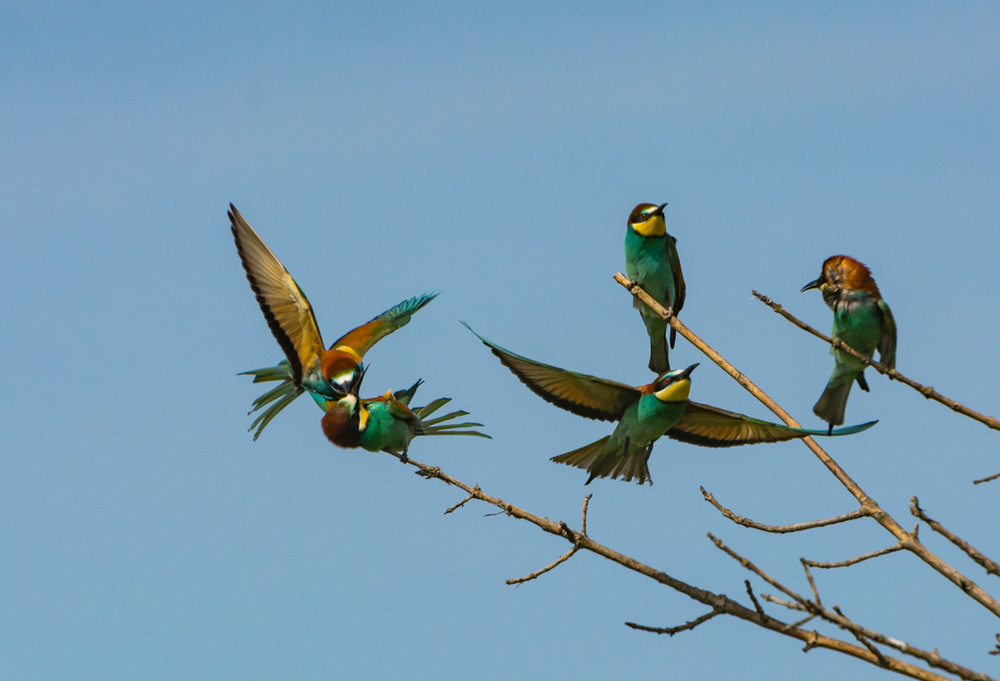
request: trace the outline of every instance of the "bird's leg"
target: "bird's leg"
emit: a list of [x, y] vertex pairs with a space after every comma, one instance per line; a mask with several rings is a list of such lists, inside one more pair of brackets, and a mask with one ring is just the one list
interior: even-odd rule
[[624, 456], [628, 456], [630, 442], [629, 438], [626, 437], [624, 440], [623, 450], [623, 454]]
[[408, 448], [404, 447], [402, 452], [399, 458], [401, 463], [405, 463], [404, 464], [408, 462], [408, 456], [407, 452]]
[[653, 443], [652, 442], [647, 445], [645, 453], [645, 459], [647, 462], [649, 458], [653, 449]]

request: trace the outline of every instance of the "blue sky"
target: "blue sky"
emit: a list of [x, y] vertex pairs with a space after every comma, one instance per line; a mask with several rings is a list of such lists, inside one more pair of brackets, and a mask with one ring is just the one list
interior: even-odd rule
[[[370, 354], [366, 389], [376, 393], [424, 378], [423, 398], [448, 395], [484, 423], [495, 439], [428, 438], [415, 442], [410, 455], [537, 514], [574, 523], [589, 492], [591, 537], [687, 581], [742, 599], [745, 573], [704, 538], [710, 531], [784, 581], [807, 590], [797, 559], [840, 560], [892, 543], [875, 523], [856, 523], [800, 535], [762, 536], [730, 524], [701, 499], [699, 484], [742, 514], [770, 523], [797, 522], [849, 512], [855, 503], [800, 443], [712, 451], [663, 439], [653, 451], [651, 488], [603, 480], [584, 488], [585, 473], [547, 461], [609, 432], [610, 427], [562, 412], [528, 392], [458, 322], [528, 357], [629, 383], [647, 383], [645, 334], [627, 293], [617, 285], [626, 217], [636, 202], [668, 202], [668, 230], [677, 237], [689, 292], [681, 318], [806, 425], [833, 363], [825, 346], [788, 325], [749, 295], [756, 288], [823, 330], [831, 319], [817, 292], [799, 293], [829, 254], [849, 253], [870, 265], [899, 326], [898, 369], [983, 412], [997, 414], [994, 295], [1000, 179], [1000, 7], [994, 3], [630, 3], [286, 3], [257, 8], [235, 3], [31, 3], [0, 8], [0, 64], [6, 96], [0, 111], [0, 299], [9, 327], [0, 338], [8, 390], [0, 417], [5, 453], [0, 493], [0, 658], [10, 679], [537, 678], [877, 678], [877, 669], [722, 618], [671, 639], [630, 631], [623, 621], [672, 626], [704, 613], [699, 605], [592, 555], [579, 555], [547, 576], [515, 589], [503, 583], [549, 563], [568, 546], [530, 526], [474, 506], [442, 516], [462, 495], [380, 454], [335, 449], [322, 435], [316, 406], [300, 399], [253, 443], [246, 411], [258, 391], [238, 373], [282, 358], [243, 277], [224, 211], [234, 202], [308, 293], [328, 341], [410, 295], [441, 289], [435, 301]], [[909, 496], [988, 554], [1000, 556], [994, 518], [997, 484], [973, 487], [971, 480], [1000, 470], [995, 433], [872, 374], [870, 394], [852, 394], [847, 421], [882, 421], [863, 435], [829, 442], [828, 450], [867, 491], [909, 528]], [[996, 676], [995, 620], [911, 556], [896, 554], [849, 569], [817, 574], [821, 595], [866, 625]], [[768, 419], [766, 410], [680, 339], [674, 364], [703, 362], [693, 377], [692, 399]], [[985, 575], [923, 529], [921, 539], [995, 594]]]

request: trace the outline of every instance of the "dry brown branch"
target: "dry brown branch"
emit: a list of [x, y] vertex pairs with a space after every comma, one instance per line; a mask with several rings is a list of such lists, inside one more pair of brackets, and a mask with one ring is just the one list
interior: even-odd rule
[[[550, 571], [573, 556], [579, 550], [580, 546], [577, 542], [571, 549], [548, 565], [530, 574], [520, 578], [505, 579], [505, 583], [509, 585], [518, 585], [534, 579]], [[592, 494], [588, 494], [583, 500], [582, 509], [581, 530], [580, 534], [583, 538], [587, 536], [587, 516], [589, 504]]]
[[465, 505], [469, 501], [475, 499], [477, 494], [480, 490], [479, 489], [478, 484], [476, 484], [474, 490], [464, 499], [458, 503], [448, 508], [444, 513], [446, 515], [451, 513]]
[[672, 636], [683, 631], [690, 630], [724, 612], [720, 609], [713, 609], [712, 611], [680, 626], [667, 628], [652, 627], [631, 622], [626, 622], [625, 625], [637, 630]]
[[802, 611], [821, 618], [851, 633], [876, 657], [878, 665], [890, 668], [892, 659], [873, 648], [872, 643], [891, 647], [903, 653], [920, 659], [934, 667], [945, 670], [962, 678], [978, 681], [986, 681], [989, 677], [942, 658], [935, 650], [927, 651], [866, 628], [847, 618], [837, 605], [831, 611], [820, 606], [817, 594], [816, 601], [811, 601], [798, 594], [766, 573], [746, 558], [733, 550], [709, 533], [709, 537], [717, 547], [738, 562], [744, 567], [791, 598], [790, 602], [765, 594], [761, 595], [764, 599], [792, 610]]
[[898, 544], [874, 551], [842, 561], [832, 562], [822, 562], [805, 559], [801, 559], [804, 565], [811, 567], [826, 569], [844, 567], [856, 564], [866, 560], [898, 551], [904, 549], [903, 545]]
[[[418, 475], [427, 479], [437, 479], [462, 490], [476, 499], [498, 508], [502, 514], [531, 523], [548, 533], [564, 538], [580, 550], [586, 550], [645, 576], [711, 608], [775, 632], [805, 642], [804, 649], [824, 648], [836, 651], [916, 679], [927, 681], [947, 681], [945, 677], [901, 659], [883, 655], [884, 662], [867, 648], [813, 631], [808, 631], [757, 612], [725, 596], [689, 584], [616, 551], [571, 528], [564, 522], [556, 522], [529, 512], [448, 475], [439, 468], [429, 466], [411, 458], [404, 462], [417, 468]], [[962, 674], [951, 669], [965, 669], [950, 662], [942, 661], [945, 666], [935, 665], [969, 681], [997, 681], [984, 675], [973, 672]]]
[[751, 600], [759, 616], [763, 618], [767, 618], [768, 617], [761, 606], [754, 593], [751, 584], [749, 580], [744, 580], [745, 588], [749, 597]]
[[[893, 535], [903, 548], [915, 555], [995, 615], [1000, 617], [1000, 603], [969, 578], [956, 570], [918, 541], [914, 535], [908, 532], [888, 513], [863, 491], [857, 483], [809, 436], [801, 440], [855, 498], [863, 510]], [[616, 281], [664, 318], [671, 327], [700, 350], [787, 424], [794, 427], [801, 427], [798, 422], [746, 377], [649, 295], [637, 284], [620, 273], [616, 273], [614, 277]]]
[[573, 546], [571, 549], [548, 565], [523, 577], [507, 579], [505, 583], [509, 585], [518, 585], [534, 579], [550, 571], [573, 556], [579, 550], [580, 546]]
[[808, 562], [804, 558], [800, 558], [800, 562], [802, 566], [812, 591], [814, 601], [817, 605], [821, 605], [821, 599], [813, 577], [809, 568]]
[[737, 514], [719, 503], [711, 493], [700, 487], [704, 498], [723, 514], [723, 516], [740, 525], [767, 532], [778, 533], [786, 533], [802, 531], [844, 522], [864, 517], [869, 514], [863, 509], [857, 509], [846, 514], [830, 518], [807, 522], [780, 526], [774, 525], [766, 525]]
[[917, 497], [913, 496], [911, 500], [910, 510], [913, 515], [926, 523], [931, 529], [945, 537], [966, 554], [975, 562], [983, 567], [988, 574], [1000, 576], [1000, 565], [983, 554], [968, 543], [947, 529], [938, 522], [928, 517], [920, 506]]
[[982, 423], [995, 430], [1000, 430], [1000, 420], [980, 413], [942, 395], [929, 386], [921, 384], [882, 364], [874, 361], [868, 356], [860, 353], [838, 339], [834, 339], [815, 329], [797, 318], [771, 299], [753, 289], [752, 294], [777, 313], [795, 325], [830, 344], [834, 347], [853, 356], [877, 371], [914, 389], [926, 398], [936, 401], [959, 413]]
[[1000, 478], [1000, 472], [999, 472], [992, 475], [979, 479], [973, 481], [974, 484], [980, 484], [992, 481]]

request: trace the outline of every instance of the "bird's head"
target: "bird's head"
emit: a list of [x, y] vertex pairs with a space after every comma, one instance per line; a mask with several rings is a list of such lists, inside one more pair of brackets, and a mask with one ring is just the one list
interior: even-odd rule
[[321, 375], [329, 383], [337, 394], [350, 394], [355, 385], [360, 383], [360, 379], [363, 373], [360, 355], [348, 346], [340, 346], [323, 352], [321, 360]]
[[368, 411], [356, 394], [349, 394], [339, 399], [327, 401], [326, 406], [327, 411], [322, 420], [322, 426], [324, 433], [331, 442], [341, 447], [352, 448], [360, 446], [360, 437], [367, 427], [368, 417]]
[[825, 298], [837, 298], [842, 291], [863, 291], [868, 293], [875, 299], [881, 299], [879, 291], [867, 266], [855, 259], [844, 255], [836, 255], [828, 258], [824, 261], [820, 277], [806, 284], [801, 290], [802, 292], [813, 289], [819, 289], [823, 294]]
[[657, 205], [646, 203], [641, 203], [634, 208], [628, 219], [628, 226], [638, 234], [644, 237], [650, 237], [663, 236], [666, 232], [663, 210], [668, 204]]
[[662, 374], [651, 384], [652, 392], [660, 402], [686, 402], [689, 396], [690, 388], [690, 373], [699, 365], [696, 363], [684, 369], [671, 371]]

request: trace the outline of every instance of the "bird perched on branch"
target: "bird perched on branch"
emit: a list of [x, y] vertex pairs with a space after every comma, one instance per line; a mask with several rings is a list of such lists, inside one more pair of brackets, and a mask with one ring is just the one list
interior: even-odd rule
[[764, 421], [689, 400], [690, 374], [697, 365], [664, 373], [651, 383], [640, 386], [632, 386], [547, 365], [510, 352], [477, 334], [466, 325], [500, 361], [530, 389], [545, 400], [563, 409], [584, 417], [618, 423], [613, 433], [583, 447], [555, 457], [550, 460], [586, 469], [590, 474], [586, 484], [600, 477], [620, 478], [627, 482], [635, 479], [639, 485], [650, 480], [647, 464], [654, 442], [662, 436], [704, 447], [723, 447], [789, 440], [810, 435], [846, 435], [860, 432], [874, 425], [875, 421], [830, 432], [796, 428]]
[[[683, 306], [686, 290], [676, 246], [676, 239], [666, 232], [663, 211], [667, 204], [657, 205], [642, 202], [634, 208], [628, 219], [625, 241], [626, 273], [664, 307], [669, 307], [676, 316]], [[650, 340], [649, 369], [658, 374], [669, 370], [668, 346], [666, 338], [667, 322], [636, 297], [632, 305], [639, 310]], [[671, 328], [669, 348], [674, 347], [676, 332]]]
[[[804, 286], [801, 290], [819, 289], [826, 303], [834, 312], [832, 337], [841, 340], [859, 353], [871, 357], [875, 350], [879, 350], [880, 362], [890, 368], [895, 368], [896, 342], [896, 327], [891, 310], [882, 297], [868, 267], [849, 256], [838, 255], [825, 259], [820, 277]], [[856, 380], [862, 390], [869, 391], [864, 375], [865, 366], [861, 361], [841, 350], [830, 348], [835, 360], [834, 370], [823, 393], [813, 408], [814, 413], [832, 426], [844, 423], [845, 408], [852, 385]]]
[[348, 394], [338, 399], [326, 401], [327, 412], [322, 419], [323, 431], [331, 442], [338, 446], [346, 448], [363, 448], [369, 451], [385, 451], [399, 454], [402, 461], [406, 462], [409, 444], [415, 436], [436, 435], [464, 435], [491, 438], [484, 433], [469, 429], [483, 426], [474, 422], [450, 423], [454, 419], [468, 415], [467, 411], [458, 410], [432, 419], [428, 418], [450, 401], [450, 398], [440, 398], [422, 407], [411, 409], [409, 404], [422, 381], [418, 381], [408, 389], [394, 392], [388, 391], [380, 397], [360, 400], [358, 393], [364, 373], [363, 371]]
[[409, 322], [412, 315], [432, 300], [437, 294], [424, 294], [402, 302], [342, 336], [327, 349], [324, 345], [312, 308], [304, 293], [286, 269], [234, 206], [230, 203], [229, 217], [237, 249], [249, 282], [271, 331], [287, 358], [276, 366], [244, 372], [254, 377], [254, 383], [278, 381], [279, 385], [260, 396], [254, 401], [251, 413], [263, 410], [250, 425], [255, 441], [266, 425], [283, 409], [307, 390], [321, 408], [325, 408], [326, 401], [347, 395], [362, 372], [362, 357], [378, 341]]

